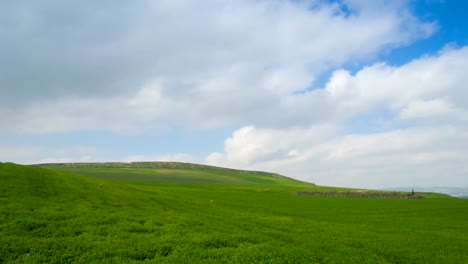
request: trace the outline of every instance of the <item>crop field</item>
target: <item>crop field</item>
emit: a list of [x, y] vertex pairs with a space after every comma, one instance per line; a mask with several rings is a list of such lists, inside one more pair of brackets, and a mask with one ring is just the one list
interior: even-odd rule
[[280, 175], [261, 172], [240, 171], [199, 165], [176, 163], [158, 163], [50, 164], [38, 166], [27, 166], [0, 162], [0, 263], [262, 263], [468, 263], [468, 200], [427, 193], [423, 199], [385, 199], [337, 196], [297, 195], [297, 191], [351, 193], [358, 190], [319, 186], [290, 179]]

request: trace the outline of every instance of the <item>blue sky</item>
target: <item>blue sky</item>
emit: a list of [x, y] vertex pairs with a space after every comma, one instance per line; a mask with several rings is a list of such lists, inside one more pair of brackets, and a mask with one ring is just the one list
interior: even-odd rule
[[166, 160], [202, 163], [237, 168], [274, 171], [299, 179], [325, 185], [380, 188], [392, 186], [468, 186], [468, 106], [468, 75], [467, 18], [463, 13], [468, 6], [464, 1], [442, 0], [361, 1], [357, 0], [327, 1], [246, 1], [226, 2], [211, 0], [201, 3], [193, 0], [173, 1], [123, 1], [116, 3], [82, 1], [75, 3], [46, 0], [41, 2], [13, 1], [0, 3], [0, 58], [0, 117], [2, 121], [0, 133], [0, 161], [11, 161], [25, 164], [51, 162]]
[[423, 55], [435, 53], [446, 45], [452, 45], [465, 46], [468, 42], [468, 33], [466, 29], [467, 19], [464, 13], [468, 5], [465, 1], [443, 0], [419, 0], [410, 2], [410, 9], [416, 16], [425, 21], [429, 21], [437, 23], [437, 31], [430, 37], [426, 39], [420, 40], [407, 46], [396, 49], [391, 51], [388, 56], [384, 56], [381, 58], [392, 64], [400, 65]]

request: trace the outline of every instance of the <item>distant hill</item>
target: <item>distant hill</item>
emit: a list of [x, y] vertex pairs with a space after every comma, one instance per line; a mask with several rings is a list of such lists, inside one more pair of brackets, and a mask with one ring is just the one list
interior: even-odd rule
[[173, 182], [220, 183], [243, 184], [256, 184], [303, 185], [312, 186], [313, 184], [299, 181], [279, 174], [259, 171], [239, 170], [198, 164], [177, 162], [105, 162], [103, 163], [61, 163], [39, 164], [37, 166], [85, 175], [108, 179], [129, 181], [158, 182]]
[[383, 190], [402, 191], [410, 191], [413, 189], [417, 192], [428, 192], [446, 194], [451, 196], [460, 198], [464, 197], [468, 197], [468, 187], [463, 188], [457, 187], [420, 187], [415, 186], [411, 187], [396, 187], [386, 188]]
[[275, 177], [286, 177], [278, 174], [260, 171], [243, 170], [233, 169], [215, 166], [181, 162], [171, 162], [149, 161], [144, 161], [140, 162], [110, 162], [70, 163], [53, 163], [37, 164], [38, 166], [47, 167], [71, 167], [80, 168], [84, 167], [89, 168], [131, 168], [138, 169], [136, 168], [157, 169], [173, 169], [196, 170], [205, 170], [223, 172], [251, 173], [261, 175], [265, 175]]

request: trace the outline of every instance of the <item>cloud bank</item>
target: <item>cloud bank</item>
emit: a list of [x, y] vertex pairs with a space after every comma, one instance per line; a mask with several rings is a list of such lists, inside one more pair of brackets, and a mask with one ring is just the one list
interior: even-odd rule
[[[297, 100], [309, 105], [308, 99], [291, 99], [291, 95], [314, 87], [314, 81], [324, 73], [349, 62], [370, 59], [382, 50], [403, 45], [432, 34], [435, 24], [419, 22], [403, 5], [383, 1], [379, 4], [363, 4], [359, 1], [344, 1], [350, 11], [344, 12], [344, 4], [315, 1], [231, 1], [227, 3], [212, 0], [201, 3], [194, 1], [153, 1], [125, 2], [109, 5], [104, 2], [86, 1], [75, 4], [69, 2], [43, 1], [31, 4], [23, 1], [1, 3], [3, 22], [0, 26], [0, 33], [6, 41], [0, 50], [2, 75], [0, 117], [10, 124], [4, 131], [18, 133], [42, 133], [102, 128], [116, 130], [133, 128], [151, 122], [174, 122], [196, 126], [218, 126], [234, 122], [261, 123], [266, 126], [280, 126], [294, 124], [310, 118], [300, 109], [290, 110]], [[273, 121], [263, 116], [282, 112], [281, 122]]]
[[[341, 70], [335, 71], [324, 90], [314, 91], [300, 97], [308, 98], [312, 102], [322, 102], [316, 110], [327, 109], [326, 118], [316, 125], [278, 129], [258, 128], [252, 126], [244, 127], [236, 131], [226, 140], [224, 153], [213, 153], [206, 159], [208, 163], [234, 167], [254, 168], [281, 172], [308, 181], [317, 181], [323, 184], [335, 185], [379, 187], [389, 186], [397, 184], [406, 185], [417, 183], [425, 186], [468, 184], [466, 165], [468, 161], [467, 141], [468, 131], [468, 110], [465, 103], [468, 99], [466, 89], [467, 77], [462, 73], [467, 66], [468, 48], [453, 49], [449, 48], [443, 50], [436, 56], [421, 58], [399, 67], [392, 67], [382, 63], [371, 65], [354, 74]], [[353, 122], [357, 122], [366, 115], [374, 113], [385, 113], [366, 120], [366, 125], [381, 130], [376, 132], [353, 133], [350, 129]], [[318, 105], [308, 104], [312, 109]]]

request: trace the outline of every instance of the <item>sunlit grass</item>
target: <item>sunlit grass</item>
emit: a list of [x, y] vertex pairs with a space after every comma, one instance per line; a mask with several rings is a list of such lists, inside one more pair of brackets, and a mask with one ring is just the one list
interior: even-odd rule
[[[194, 173], [187, 176], [185, 168], [133, 169], [75, 167], [74, 172], [96, 176], [81, 176], [67, 172], [28, 166], [0, 163], [0, 262], [35, 263], [45, 262], [50, 263], [129, 263], [143, 261], [158, 263], [468, 263], [468, 200], [431, 198], [415, 200], [299, 196], [294, 193], [300, 189], [329, 190], [334, 188], [316, 186], [284, 178], [245, 172], [189, 169]], [[154, 179], [155, 175], [164, 175], [165, 180]]]

